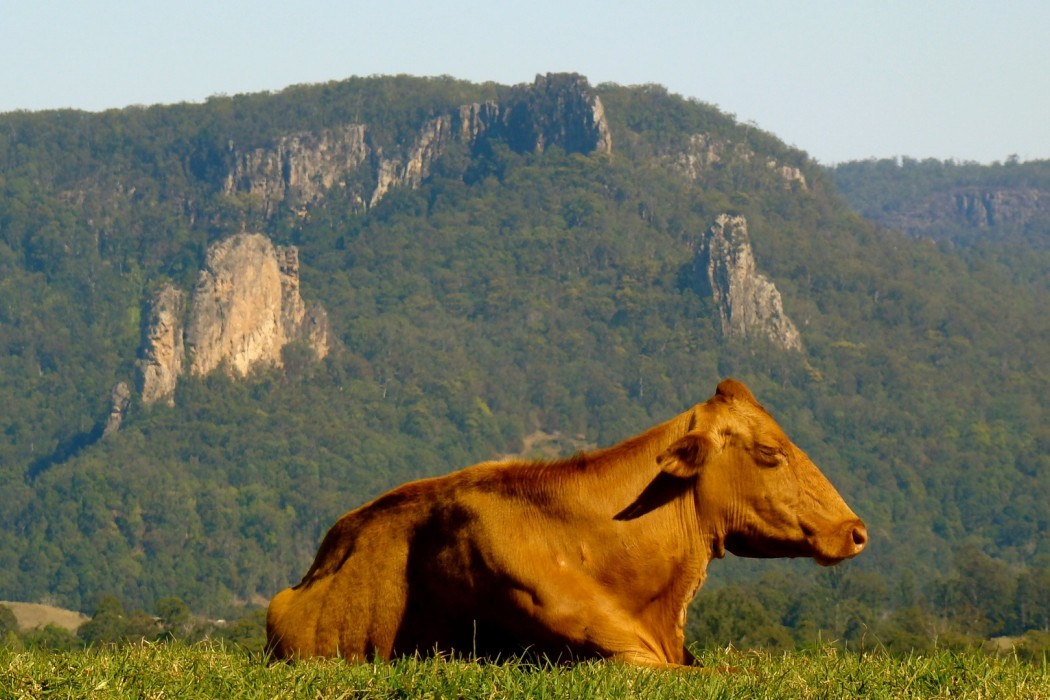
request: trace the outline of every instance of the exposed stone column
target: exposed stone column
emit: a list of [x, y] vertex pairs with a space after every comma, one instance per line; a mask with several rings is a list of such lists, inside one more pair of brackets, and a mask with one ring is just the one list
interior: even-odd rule
[[168, 284], [158, 291], [152, 299], [147, 320], [147, 329], [142, 360], [138, 361], [142, 376], [142, 399], [145, 404], [151, 404], [163, 399], [169, 405], [174, 405], [174, 393], [178, 378], [182, 371], [185, 352], [183, 334], [184, 292], [173, 285]]
[[783, 310], [781, 295], [771, 280], [758, 272], [744, 217], [721, 214], [705, 234], [698, 255], [699, 268], [718, 310], [723, 335], [731, 337], [749, 337], [764, 336], [785, 349], [801, 351], [803, 346], [799, 332]]
[[111, 410], [102, 432], [101, 438], [105, 439], [120, 429], [131, 402], [131, 390], [126, 382], [121, 381], [116, 384], [113, 389], [111, 395]]

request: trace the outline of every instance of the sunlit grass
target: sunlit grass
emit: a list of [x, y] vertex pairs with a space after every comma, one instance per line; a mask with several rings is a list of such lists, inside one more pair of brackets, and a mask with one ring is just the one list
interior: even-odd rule
[[656, 671], [593, 661], [572, 666], [538, 665], [514, 661], [496, 664], [449, 660], [403, 660], [387, 664], [350, 665], [337, 660], [268, 664], [260, 657], [217, 645], [150, 644], [121, 648], [66, 652], [0, 650], [0, 698], [370, 698], [683, 698], [839, 698], [1050, 698], [1050, 671], [1046, 665], [972, 653], [944, 652], [929, 656], [894, 658], [881, 654], [853, 654], [830, 648], [802, 652], [778, 653], [727, 650], [700, 654], [705, 669], [737, 669], [732, 671]]

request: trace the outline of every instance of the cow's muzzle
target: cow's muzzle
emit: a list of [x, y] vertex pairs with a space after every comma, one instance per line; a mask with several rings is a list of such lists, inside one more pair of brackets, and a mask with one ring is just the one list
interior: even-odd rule
[[834, 536], [826, 539], [827, 550], [817, 554], [814, 558], [818, 563], [824, 566], [830, 566], [855, 556], [865, 549], [868, 541], [868, 535], [865, 523], [860, 518], [843, 524]]

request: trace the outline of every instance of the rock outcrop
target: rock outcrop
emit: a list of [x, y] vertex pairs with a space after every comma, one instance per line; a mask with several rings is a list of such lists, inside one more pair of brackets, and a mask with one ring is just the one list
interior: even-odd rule
[[319, 360], [327, 354], [329, 346], [327, 315], [319, 305], [307, 305], [300, 296], [298, 250], [293, 247], [276, 247], [264, 235], [243, 233], [213, 244], [209, 249], [206, 262], [193, 292], [188, 319], [183, 312], [182, 292], [171, 286], [163, 288], [154, 298], [148, 319], [145, 347], [141, 364], [143, 402], [150, 404], [162, 399], [172, 404], [178, 378], [185, 367], [194, 375], [205, 375], [223, 366], [235, 376], [244, 376], [257, 367], [282, 365], [281, 351], [289, 342], [300, 341], [312, 348]]
[[285, 343], [295, 341], [303, 342], [314, 351], [318, 359], [322, 359], [327, 355], [329, 347], [329, 328], [326, 310], [319, 304], [306, 304], [300, 295], [299, 256], [296, 246], [278, 247], [274, 246], [274, 251], [277, 258], [282, 290], [281, 309], [281, 321]]
[[[755, 152], [746, 144], [717, 139], [706, 133], [699, 133], [691, 136], [687, 145], [683, 150], [664, 158], [676, 170], [692, 181], [702, 180], [706, 173], [719, 166], [734, 161], [751, 164], [756, 158]], [[765, 167], [776, 174], [782, 182], [784, 187], [789, 189], [795, 187], [804, 191], [808, 189], [807, 181], [800, 168], [779, 163], [776, 159], [766, 158]]]
[[499, 139], [518, 152], [542, 151], [551, 146], [582, 153], [611, 151], [611, 137], [601, 100], [581, 75], [538, 75], [533, 84], [508, 88], [499, 100], [465, 105], [427, 120], [411, 143], [392, 150], [375, 143], [368, 125], [355, 123], [314, 133], [302, 132], [283, 136], [271, 147], [243, 151], [229, 143], [229, 170], [222, 190], [227, 194], [246, 193], [260, 197], [266, 218], [272, 216], [282, 202], [294, 200], [298, 207], [306, 207], [322, 199], [334, 186], [348, 192], [352, 201], [360, 210], [375, 206], [395, 186], [418, 187], [429, 175], [432, 164], [454, 142], [477, 148], [490, 139]]
[[784, 312], [780, 292], [768, 278], [758, 272], [744, 217], [722, 214], [705, 233], [697, 257], [697, 269], [701, 289], [710, 293], [718, 310], [723, 334], [730, 337], [747, 338], [764, 337], [784, 349], [801, 351], [803, 346], [797, 328]]
[[122, 381], [116, 384], [111, 393], [111, 406], [110, 413], [102, 429], [101, 436], [102, 439], [108, 438], [119, 430], [127, 413], [132, 397], [131, 389], [126, 382]]
[[949, 225], [987, 235], [997, 230], [1021, 229], [1036, 219], [1050, 216], [1050, 191], [1028, 188], [958, 188], [937, 192], [913, 208], [878, 217], [879, 222], [889, 227], [896, 228], [915, 236], [923, 236]]
[[142, 375], [142, 398], [144, 403], [150, 404], [163, 400], [170, 405], [174, 405], [174, 393], [179, 376], [182, 372], [185, 353], [183, 332], [185, 304], [185, 292], [168, 283], [155, 294], [149, 305], [143, 355], [138, 364]]
[[223, 191], [227, 194], [242, 192], [256, 195], [261, 198], [266, 218], [274, 214], [278, 205], [293, 193], [301, 206], [317, 202], [332, 187], [353, 188], [352, 196], [361, 207], [367, 200], [362, 183], [356, 183], [348, 176], [360, 165], [371, 157], [372, 151], [366, 136], [366, 126], [358, 124], [350, 124], [339, 128], [323, 130], [317, 133], [303, 132], [288, 135], [279, 139], [272, 149], [261, 148], [240, 152], [230, 143], [232, 165], [225, 181]]
[[277, 364], [284, 337], [282, 319], [282, 287], [275, 249], [267, 237], [251, 234], [239, 234], [211, 246], [193, 294], [192, 311], [186, 330], [191, 374], [206, 375], [225, 361], [234, 374], [245, 377], [254, 364]]
[[501, 137], [515, 150], [521, 152], [542, 151], [551, 146], [557, 146], [568, 152], [581, 153], [598, 152], [609, 153], [612, 148], [611, 136], [601, 101], [581, 75], [550, 75], [538, 76], [532, 85], [512, 88], [509, 93], [493, 111], [487, 134]]

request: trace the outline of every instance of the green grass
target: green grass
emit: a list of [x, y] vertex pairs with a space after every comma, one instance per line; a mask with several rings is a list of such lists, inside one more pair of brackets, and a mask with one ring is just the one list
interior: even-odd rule
[[737, 667], [733, 672], [655, 671], [599, 662], [553, 667], [514, 662], [496, 664], [435, 660], [404, 660], [388, 664], [351, 665], [333, 660], [268, 665], [261, 658], [213, 644], [194, 645], [160, 644], [62, 653], [0, 649], [0, 697], [5, 698], [301, 698], [601, 698], [874, 698], [1050, 698], [1050, 671], [1045, 663], [1033, 664], [1006, 657], [950, 652], [899, 659], [880, 654], [854, 654], [831, 648], [786, 654], [744, 651], [705, 652], [700, 659], [709, 668]]

